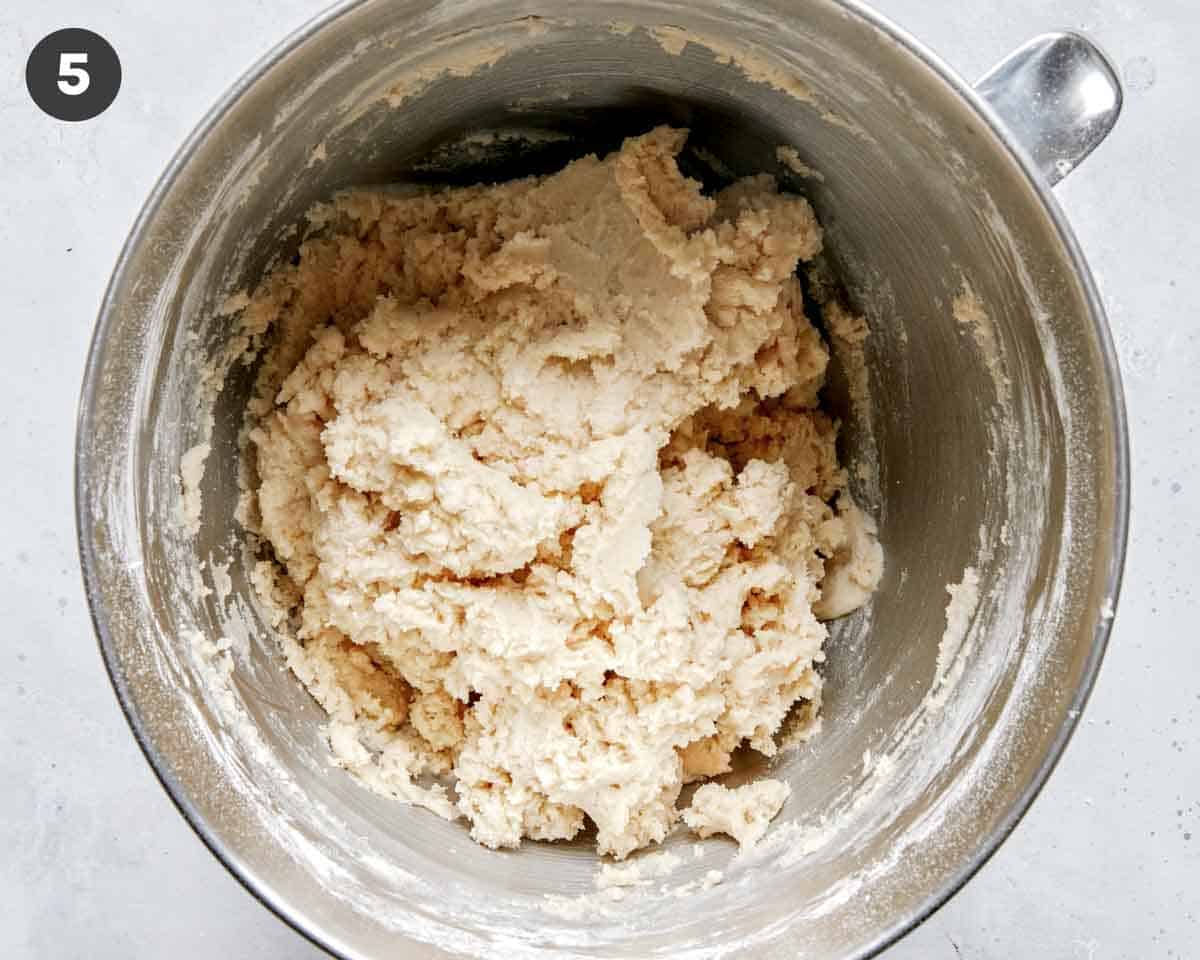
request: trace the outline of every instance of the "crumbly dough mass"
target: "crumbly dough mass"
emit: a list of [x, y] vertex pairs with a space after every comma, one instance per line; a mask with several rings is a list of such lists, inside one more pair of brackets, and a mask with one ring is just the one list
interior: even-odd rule
[[[760, 175], [708, 196], [675, 165], [686, 132], [660, 127], [602, 160], [587, 156], [552, 176], [442, 191], [351, 192], [312, 213], [317, 229], [294, 262], [271, 273], [245, 306], [244, 322], [257, 343], [274, 328], [248, 418], [253, 467], [241, 520], [265, 545], [254, 580], [278, 613], [287, 662], [329, 714], [329, 736], [336, 760], [378, 789], [470, 824], [472, 837], [491, 848], [573, 837], [592, 822], [599, 851], [619, 857], [664, 838], [677, 819], [681, 785], [729, 771], [731, 753], [744, 743], [770, 757], [783, 717], [800, 701], [815, 722], [825, 630], [813, 607], [840, 614], [865, 599], [879, 578], [881, 559], [871, 523], [852, 507], [836, 454], [836, 423], [817, 407], [829, 353], [805, 315], [796, 266], [820, 251], [821, 232], [808, 203]], [[753, 833], [776, 813], [786, 793], [751, 790]], [[724, 794], [719, 816], [694, 815], [702, 831], [737, 821]]]

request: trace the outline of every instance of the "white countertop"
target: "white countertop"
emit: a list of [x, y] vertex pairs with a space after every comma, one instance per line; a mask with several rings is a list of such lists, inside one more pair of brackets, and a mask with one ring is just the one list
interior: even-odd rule
[[[325, 5], [325, 0], [108, 0], [7, 0], [0, 19], [0, 321], [11, 340], [0, 358], [0, 537], [0, 603], [7, 635], [0, 661], [0, 955], [9, 960], [28, 958], [314, 958], [325, 956], [275, 919], [230, 877], [178, 816], [133, 742], [105, 676], [86, 610], [77, 563], [72, 502], [72, 449], [77, 395], [93, 318], [120, 245], [153, 181], [201, 114], [259, 55]], [[1200, 183], [1193, 152], [1200, 147], [1200, 8], [1188, 0], [1067, 0], [1055, 5], [1029, 0], [946, 2], [879, 0], [878, 5], [971, 78], [1038, 31], [1066, 27], [1085, 30], [1106, 48], [1127, 79], [1125, 112], [1108, 142], [1057, 190], [1102, 288], [1120, 355], [1132, 429], [1134, 492], [1129, 563], [1111, 646], [1083, 723], [1041, 797], [1000, 851], [945, 908], [884, 956], [889, 960], [1102, 960], [1200, 957], [1200, 595], [1194, 584], [1200, 563]], [[37, 112], [20, 81], [29, 51], [42, 36], [63, 26], [85, 26], [107, 36], [122, 57], [125, 84], [114, 106], [98, 119], [73, 126]]]

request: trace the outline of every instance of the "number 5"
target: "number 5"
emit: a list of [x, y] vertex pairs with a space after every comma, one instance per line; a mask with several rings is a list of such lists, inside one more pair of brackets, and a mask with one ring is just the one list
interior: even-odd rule
[[90, 75], [84, 68], [88, 61], [88, 53], [60, 53], [58, 88], [64, 95], [75, 96], [83, 94], [90, 87]]

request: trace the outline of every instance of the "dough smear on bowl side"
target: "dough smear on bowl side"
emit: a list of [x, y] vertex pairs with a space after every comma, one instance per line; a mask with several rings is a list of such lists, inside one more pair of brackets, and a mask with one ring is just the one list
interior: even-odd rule
[[[603, 159], [586, 156], [551, 176], [428, 192], [350, 191], [312, 213], [317, 228], [294, 261], [265, 277], [242, 315], [256, 343], [273, 334], [248, 412], [248, 485], [239, 516], [264, 549], [254, 580], [278, 617], [288, 664], [329, 714], [329, 737], [336, 761], [381, 791], [470, 823], [472, 837], [491, 848], [573, 837], [592, 821], [599, 852], [620, 857], [664, 838], [682, 814], [676, 804], [682, 784], [727, 773], [732, 752], [744, 743], [770, 757], [784, 716], [801, 700], [816, 718], [826, 617], [849, 611], [871, 595], [883, 566], [872, 523], [852, 506], [836, 453], [837, 425], [818, 405], [829, 353], [805, 315], [796, 264], [819, 253], [822, 233], [806, 200], [779, 192], [771, 176], [748, 177], [710, 197], [676, 168], [686, 131], [659, 127]], [[759, 790], [752, 835], [765, 830]]]

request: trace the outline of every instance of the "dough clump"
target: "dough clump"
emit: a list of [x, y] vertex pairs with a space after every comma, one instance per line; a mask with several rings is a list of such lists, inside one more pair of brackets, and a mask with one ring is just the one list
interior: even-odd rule
[[703, 839], [717, 833], [723, 833], [735, 839], [743, 849], [753, 846], [765, 834], [770, 822], [779, 812], [791, 791], [787, 783], [773, 779], [764, 779], [732, 789], [717, 783], [706, 783], [696, 790], [690, 805], [682, 814], [685, 823]]
[[[474, 839], [493, 848], [569, 837], [594, 824], [599, 852], [620, 857], [664, 838], [677, 820], [681, 785], [730, 771], [730, 755], [744, 744], [771, 757], [782, 720], [797, 703], [815, 720], [821, 689], [823, 583], [837, 586], [825, 605], [840, 614], [874, 590], [881, 566], [871, 524], [853, 511], [836, 454], [837, 424], [817, 406], [829, 352], [805, 314], [796, 265], [820, 252], [821, 231], [806, 200], [781, 193], [769, 175], [742, 180], [710, 197], [676, 167], [686, 131], [659, 127], [603, 159], [586, 156], [552, 176], [441, 191], [354, 191], [316, 209], [298, 258], [269, 274], [244, 307], [243, 324], [255, 348], [272, 332], [248, 415], [249, 473], [240, 517], [264, 547], [254, 580], [276, 615], [289, 665], [329, 714], [329, 739], [337, 761], [377, 789], [450, 818], [466, 817]], [[698, 828], [747, 835], [764, 828], [784, 797], [767, 785], [750, 826], [715, 826], [715, 813], [696, 814]]]

